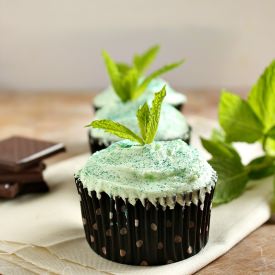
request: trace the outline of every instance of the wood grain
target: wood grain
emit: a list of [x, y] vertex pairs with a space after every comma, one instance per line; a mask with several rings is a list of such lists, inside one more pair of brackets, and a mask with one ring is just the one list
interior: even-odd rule
[[[14, 134], [21, 134], [25, 136], [34, 137], [50, 140], [64, 142], [68, 149], [66, 153], [50, 159], [48, 162], [52, 163], [88, 151], [87, 134], [87, 130], [83, 126], [91, 121], [92, 115], [91, 103], [93, 97], [93, 93], [76, 92], [72, 93], [50, 92], [40, 93], [23, 93], [0, 92], [0, 139], [7, 137]], [[196, 274], [275, 274], [275, 225], [266, 224], [255, 231], [224, 255], [201, 270]], [[193, 91], [187, 93], [188, 99], [188, 103], [184, 111], [187, 117], [191, 114], [198, 115], [209, 118], [217, 118], [217, 106], [219, 95], [219, 91], [212, 91]], [[240, 93], [244, 96], [246, 93]]]

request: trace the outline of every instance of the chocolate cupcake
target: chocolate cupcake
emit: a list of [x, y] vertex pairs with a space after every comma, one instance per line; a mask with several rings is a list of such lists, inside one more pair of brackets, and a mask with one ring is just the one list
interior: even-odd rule
[[[156, 91], [159, 91], [165, 84], [167, 94], [164, 100], [164, 102], [171, 105], [180, 111], [182, 111], [185, 104], [187, 100], [186, 96], [182, 93], [178, 92], [171, 87], [168, 82], [160, 78], [156, 78], [151, 81], [143, 95], [140, 97], [142, 98], [144, 102], [148, 100], [153, 96]], [[120, 99], [115, 92], [112, 86], [110, 86], [101, 92], [96, 96], [95, 97], [93, 101], [93, 107], [94, 111], [97, 111], [103, 107], [112, 105], [121, 101]]]
[[165, 141], [154, 141], [161, 113], [161, 104], [165, 94], [165, 89], [155, 94], [151, 109], [146, 103], [137, 110], [137, 118], [141, 136], [119, 123], [108, 120], [92, 121], [91, 126], [95, 128], [101, 128], [122, 138], [129, 139], [114, 143], [106, 149], [97, 152], [90, 157], [84, 167], [75, 174], [75, 181], [81, 200], [80, 204], [86, 238], [90, 246], [96, 253], [105, 258], [120, 263], [135, 265], [157, 265], [166, 264], [186, 259], [198, 253], [206, 244], [208, 240], [210, 221], [211, 203], [217, 178], [215, 172], [198, 151], [181, 140]]
[[115, 143], [106, 149], [96, 153], [91, 156], [83, 169], [78, 172], [75, 177], [78, 192], [81, 198], [81, 208], [86, 238], [90, 246], [96, 253], [105, 258], [120, 263], [135, 265], [157, 265], [170, 263], [186, 259], [198, 253], [206, 244], [208, 240], [210, 222], [211, 204], [216, 181], [216, 174], [210, 166], [200, 155], [197, 150], [189, 146], [181, 140], [174, 140], [165, 142], [161, 141], [141, 146], [128, 141], [122, 141]]
[[103, 56], [108, 74], [111, 82], [111, 85], [94, 98], [93, 105], [94, 110], [96, 111], [103, 107], [122, 102], [127, 102], [134, 101], [138, 98], [142, 98], [143, 103], [147, 101], [154, 96], [155, 92], [159, 91], [162, 87], [166, 85], [166, 89], [167, 95], [165, 99], [165, 102], [172, 105], [176, 108], [180, 110], [186, 101], [185, 95], [177, 92], [170, 87], [168, 83], [159, 77], [165, 73], [178, 67], [183, 63], [182, 61], [165, 65], [148, 75], [145, 74], [148, 68], [155, 59], [159, 50], [159, 46], [153, 46], [142, 54], [140, 55], [135, 54], [130, 65], [128, 64], [117, 62], [111, 58], [107, 52], [103, 51]]
[[[182, 113], [177, 110], [169, 104], [163, 104], [161, 111], [160, 121], [157, 134], [155, 139], [159, 141], [165, 141], [177, 139], [181, 139], [189, 144], [191, 136], [191, 129]], [[141, 98], [138, 100], [133, 102], [119, 103], [104, 107], [95, 113], [94, 120], [104, 119], [108, 119], [113, 120], [120, 123], [137, 132], [139, 131], [139, 127], [136, 118], [136, 111], [139, 105], [143, 102]], [[121, 138], [105, 132], [101, 129], [94, 129], [92, 128], [88, 130], [88, 135], [91, 154], [99, 150], [106, 148], [115, 142], [121, 140]]]

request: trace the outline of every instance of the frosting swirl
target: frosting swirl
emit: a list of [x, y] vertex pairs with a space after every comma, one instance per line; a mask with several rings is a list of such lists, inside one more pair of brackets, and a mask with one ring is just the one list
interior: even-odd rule
[[[184, 116], [178, 110], [171, 106], [167, 104], [163, 104], [161, 110], [159, 125], [155, 140], [161, 140], [186, 139], [189, 137], [189, 127]], [[139, 129], [137, 120], [136, 115], [137, 110], [141, 104], [144, 103], [140, 100], [135, 100], [137, 101], [123, 103], [121, 102], [104, 107], [96, 112], [94, 120], [109, 119], [120, 123], [124, 125], [133, 131], [139, 133]], [[90, 133], [92, 137], [100, 139], [103, 144], [108, 145], [113, 142], [121, 140], [119, 137], [107, 133], [101, 129], [95, 129], [91, 128]]]
[[210, 189], [215, 184], [216, 174], [212, 168], [196, 149], [179, 140], [165, 142], [161, 141], [141, 146], [129, 141], [124, 140], [115, 143], [106, 149], [93, 154], [88, 160], [85, 166], [76, 175], [81, 181], [84, 187], [91, 191], [95, 191], [99, 194], [104, 191], [110, 196], [118, 196], [125, 200], [128, 199], [131, 204], [135, 204], [136, 199], [143, 201], [147, 199], [154, 204], [160, 199], [175, 196], [179, 194], [196, 191], [205, 188]]
[[[186, 97], [184, 94], [177, 92], [164, 80], [160, 78], [157, 78], [152, 80], [143, 95], [140, 97], [144, 102], [148, 100], [153, 98], [155, 92], [158, 92], [165, 84], [166, 86], [166, 96], [164, 100], [164, 102], [165, 102], [172, 105], [178, 105], [186, 102]], [[104, 90], [94, 98], [94, 102], [93, 103], [96, 107], [100, 108], [110, 104], [117, 103], [121, 101], [114, 91], [113, 87], [111, 86], [110, 86]]]

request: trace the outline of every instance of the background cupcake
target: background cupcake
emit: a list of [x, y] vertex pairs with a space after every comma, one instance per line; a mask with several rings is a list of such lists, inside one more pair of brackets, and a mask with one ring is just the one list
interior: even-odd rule
[[[155, 139], [159, 141], [166, 141], [171, 140], [180, 139], [184, 141], [189, 144], [191, 136], [191, 129], [182, 113], [173, 107], [167, 104], [163, 104], [161, 111], [160, 121], [157, 133]], [[133, 101], [124, 103], [120, 102], [119, 103], [104, 107], [96, 112], [94, 120], [107, 119], [115, 121], [120, 123], [131, 129], [135, 132], [139, 132], [138, 122], [136, 118], [136, 111], [140, 105], [144, 102], [141, 98], [139, 100], [132, 102]], [[90, 128], [88, 133], [89, 137], [89, 141], [90, 149], [92, 153], [105, 148], [117, 141], [122, 140], [120, 138], [102, 130], [103, 129], [98, 129]]]
[[106, 120], [92, 122], [93, 127], [100, 128], [133, 141], [125, 140], [115, 143], [106, 149], [92, 155], [83, 168], [75, 176], [78, 192], [81, 198], [81, 208], [86, 238], [92, 249], [103, 257], [121, 263], [139, 265], [153, 265], [166, 264], [185, 259], [199, 252], [206, 244], [208, 240], [211, 204], [216, 181], [216, 173], [197, 151], [181, 140], [153, 142], [157, 130], [160, 113], [161, 103], [165, 94], [165, 89], [156, 94], [151, 109], [145, 103], [137, 112], [141, 136], [136, 135], [133, 131], [118, 123]]
[[[168, 65], [169, 66], [165, 66], [153, 73], [153, 77], [147, 82], [146, 86], [142, 95], [144, 102], [154, 95], [155, 92], [160, 90], [166, 84], [166, 89], [167, 95], [165, 99], [165, 102], [175, 107], [180, 111], [186, 101], [186, 96], [183, 94], [176, 91], [164, 80], [156, 77], [176, 67]], [[157, 54], [159, 50], [159, 46], [154, 46], [149, 49], [144, 53], [140, 55], [134, 55], [133, 60], [131, 65], [123, 63], [119, 63], [112, 60], [113, 64], [116, 67], [121, 79], [127, 76], [130, 71], [131, 77], [135, 74], [137, 78], [137, 81], [140, 85], [146, 78], [144, 75], [148, 68], [155, 59]], [[113, 70], [110, 70], [109, 61], [106, 61], [106, 53], [104, 57], [106, 65], [112, 84], [112, 85], [107, 88], [100, 93], [94, 98], [93, 105], [94, 109], [97, 110], [107, 105], [117, 103], [121, 101], [121, 97], [118, 91], [120, 85], [115, 85], [113, 79], [112, 74]], [[129, 97], [126, 101], [132, 100], [134, 99]]]
[[[159, 91], [165, 84], [166, 88], [167, 95], [165, 98], [164, 102], [173, 106], [180, 111], [183, 110], [183, 107], [187, 100], [186, 96], [182, 93], [178, 92], [172, 88], [168, 82], [161, 78], [156, 78], [151, 81], [143, 95], [141, 97], [145, 101], [152, 97], [156, 91]], [[110, 86], [101, 92], [94, 98], [93, 105], [94, 110], [96, 111], [103, 107], [107, 106], [120, 102], [120, 99], [115, 92], [112, 86]]]

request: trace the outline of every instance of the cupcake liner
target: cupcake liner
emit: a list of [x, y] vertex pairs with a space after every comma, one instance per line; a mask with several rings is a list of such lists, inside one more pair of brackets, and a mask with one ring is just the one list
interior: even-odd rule
[[[89, 146], [91, 154], [92, 154], [103, 149], [105, 149], [110, 146], [113, 142], [108, 142], [104, 141], [104, 143], [100, 138], [96, 138], [91, 135], [91, 131], [89, 129], [88, 132], [88, 136]], [[186, 133], [184, 137], [180, 138], [188, 144], [190, 144], [191, 137], [191, 133], [192, 129], [190, 125], [187, 133]]]
[[[214, 191], [214, 186], [207, 193], [205, 188], [182, 195], [182, 204], [178, 203], [176, 198], [172, 198], [175, 202], [173, 209], [162, 206], [157, 202], [155, 206], [146, 199], [143, 204], [139, 199], [134, 206], [127, 201], [118, 197], [112, 198], [104, 192], [97, 195], [95, 191], [89, 192], [83, 186], [80, 180], [76, 178], [76, 186], [81, 199], [81, 210], [86, 238], [90, 246], [96, 253], [105, 258], [119, 263], [135, 265], [157, 265], [173, 263], [190, 257], [198, 253], [206, 244], [208, 240], [212, 199]], [[194, 200], [194, 197], [199, 198], [201, 194], [202, 200]]]

